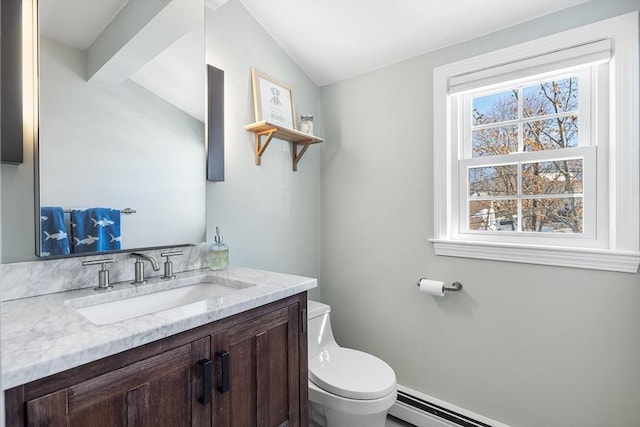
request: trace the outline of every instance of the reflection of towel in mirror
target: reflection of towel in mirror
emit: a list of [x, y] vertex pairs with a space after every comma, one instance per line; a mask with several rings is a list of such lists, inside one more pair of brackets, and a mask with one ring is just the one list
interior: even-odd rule
[[52, 207], [46, 206], [41, 208], [41, 256], [65, 255], [70, 253], [69, 240], [66, 227], [63, 208], [61, 207]]
[[72, 245], [72, 249], [73, 253], [121, 250], [121, 243], [120, 239], [121, 235], [120, 213], [119, 209], [96, 207], [98, 208], [80, 209], [74, 209], [71, 213], [71, 233], [73, 238]]

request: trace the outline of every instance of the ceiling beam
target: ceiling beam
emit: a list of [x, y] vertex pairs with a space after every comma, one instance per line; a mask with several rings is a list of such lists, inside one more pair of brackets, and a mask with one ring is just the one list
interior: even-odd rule
[[144, 0], [131, 0], [110, 23], [87, 51], [87, 80], [104, 87], [115, 87], [127, 79], [134, 73], [201, 22], [202, 9], [198, 2], [171, 0], [148, 1]]

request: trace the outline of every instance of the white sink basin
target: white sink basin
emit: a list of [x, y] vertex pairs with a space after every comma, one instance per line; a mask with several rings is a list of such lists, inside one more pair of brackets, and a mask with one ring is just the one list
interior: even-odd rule
[[192, 310], [204, 311], [213, 305], [221, 305], [223, 296], [234, 294], [251, 285], [240, 287], [227, 286], [211, 282], [201, 282], [195, 284], [138, 295], [129, 296], [119, 299], [94, 303], [89, 302], [86, 306], [86, 298], [67, 301], [69, 305], [93, 323], [97, 325], [109, 324], [149, 314], [181, 307], [188, 307]]

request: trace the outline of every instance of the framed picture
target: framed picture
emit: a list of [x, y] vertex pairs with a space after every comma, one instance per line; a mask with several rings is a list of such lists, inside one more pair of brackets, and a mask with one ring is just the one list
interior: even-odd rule
[[265, 121], [269, 123], [291, 129], [295, 129], [295, 113], [293, 89], [286, 84], [254, 68], [251, 69], [252, 77], [254, 104], [256, 122]]

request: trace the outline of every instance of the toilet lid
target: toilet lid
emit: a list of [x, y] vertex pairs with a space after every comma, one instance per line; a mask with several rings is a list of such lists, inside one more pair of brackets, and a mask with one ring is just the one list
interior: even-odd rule
[[309, 379], [319, 387], [333, 394], [348, 398], [366, 400], [381, 398], [391, 393], [396, 388], [396, 380], [394, 371], [388, 364], [376, 357], [360, 351], [338, 347], [331, 347], [324, 350], [309, 360]]

